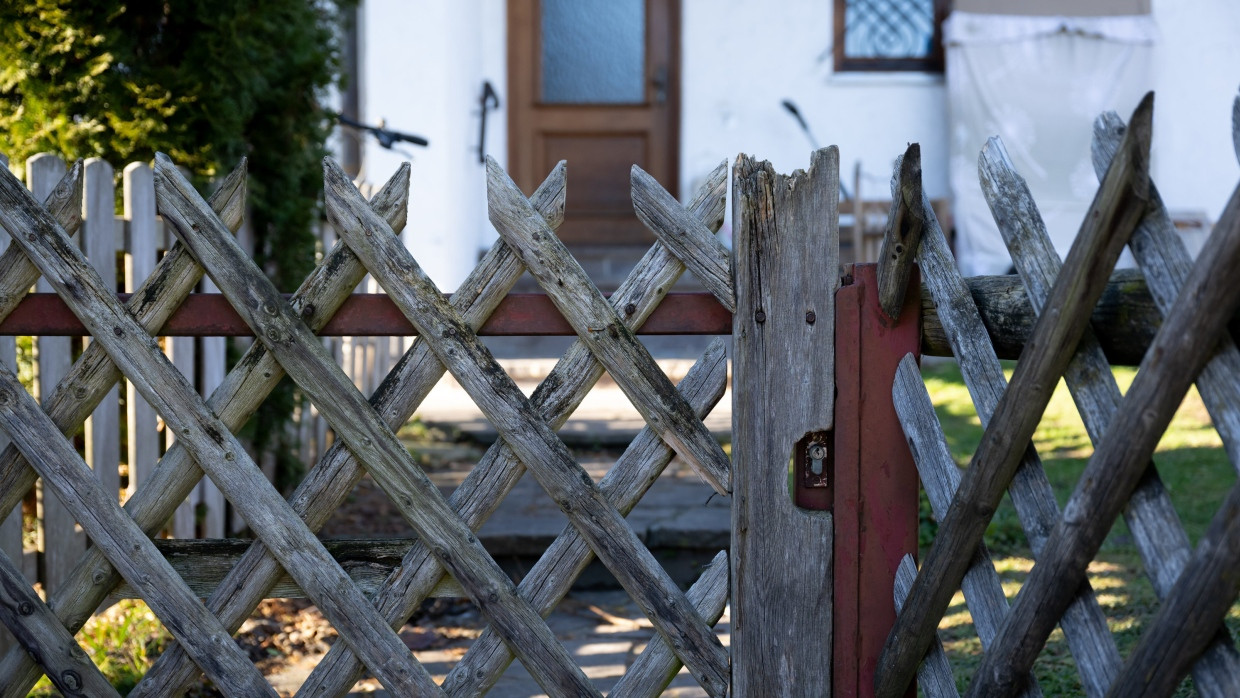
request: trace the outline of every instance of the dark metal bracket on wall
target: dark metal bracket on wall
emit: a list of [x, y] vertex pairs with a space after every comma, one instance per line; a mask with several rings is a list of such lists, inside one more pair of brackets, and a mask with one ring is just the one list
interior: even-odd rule
[[486, 153], [485, 146], [487, 118], [488, 112], [500, 109], [500, 101], [490, 81], [484, 80], [480, 101], [480, 130], [478, 148], [478, 163], [485, 163]]

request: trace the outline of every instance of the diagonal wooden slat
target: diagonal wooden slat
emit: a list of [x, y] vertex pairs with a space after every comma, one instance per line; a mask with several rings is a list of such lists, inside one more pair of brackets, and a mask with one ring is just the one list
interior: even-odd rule
[[[224, 691], [237, 694], [276, 696], [274, 691], [215, 617], [205, 609], [141, 530], [121, 509], [114, 493], [105, 491], [89, 468], [8, 368], [0, 365], [0, 426], [41, 476], [45, 487], [51, 488], [97, 547], [101, 548], [129, 583], [138, 589], [169, 632], [178, 637], [206, 673]], [[35, 227], [14, 219], [21, 215], [14, 203], [13, 191], [26, 192], [8, 172], [0, 174], [0, 220], [20, 244], [28, 242], [22, 235], [38, 236]], [[60, 278], [49, 274], [49, 279], [56, 285]], [[67, 247], [68, 238], [61, 231], [60, 235]], [[32, 198], [28, 202], [42, 213]]]
[[65, 695], [120, 696], [34, 590], [6, 553], [0, 550], [0, 622], [7, 626], [27, 653], [36, 658], [56, 687]]
[[[940, 641], [936, 638], [918, 670], [919, 688], [929, 698], [955, 698], [959, 696], [949, 662]], [[917, 572], [916, 564], [911, 555], [905, 555], [897, 568], [893, 592], [894, 592], [897, 613], [902, 608], [910, 591]]]
[[[325, 174], [329, 219], [435, 352], [578, 530], [660, 631], [668, 636], [695, 677], [714, 696], [727, 692], [727, 652], [665, 572], [551, 430], [454, 309], [446, 303], [434, 285], [382, 221], [367, 210], [339, 167], [327, 160]], [[690, 410], [688, 416], [709, 439], [709, 433], [673, 387], [672, 394], [660, 397]], [[552, 235], [522, 195], [530, 216], [538, 218], [541, 229]], [[631, 332], [617, 319], [617, 325], [631, 337]]]
[[[1134, 232], [1130, 247], [1153, 298], [1163, 317], [1168, 313], [1191, 271], [1193, 263], [1156, 187], [1151, 183], [1151, 201], [1149, 213]], [[1196, 383], [1203, 402], [1223, 442], [1225, 450], [1234, 467], [1240, 469], [1240, 391], [1240, 353], [1233, 338], [1226, 334], [1220, 337], [1217, 352], [1198, 377]], [[1095, 171], [1104, 173], [1122, 139], [1126, 127], [1118, 115], [1108, 111], [1095, 120], [1092, 154]], [[1172, 574], [1165, 582], [1171, 584], [1177, 575]]]
[[545, 225], [515, 184], [493, 159], [487, 159], [489, 218], [503, 239], [518, 250], [528, 270], [647, 422], [720, 494], [728, 494], [731, 488], [731, 464], [719, 445], [680, 397], [644, 347], [589, 278], [561, 241]]
[[[1186, 563], [1181, 557], [1160, 568], [1146, 567], [1156, 574], [1155, 587], [1165, 601], [1113, 685], [1112, 692], [1145, 684], [1144, 677], [1134, 680], [1133, 667], [1164, 666], [1154, 674], [1164, 683], [1169, 676], [1177, 682], [1185, 669], [1178, 664], [1200, 652], [1192, 668], [1195, 688], [1204, 695], [1236, 695], [1240, 689], [1221, 681], [1215, 684], [1213, 675], [1199, 675], [1203, 665], [1233, 665], [1237, 650], [1225, 630], [1202, 639], [1201, 635], [1218, 626], [1209, 620], [1222, 614], [1184, 605], [1212, 601], [1229, 607], [1236, 590], [1227, 591], [1224, 578], [1211, 574], [1208, 568], [1229, 570], [1237, 567], [1235, 561], [1208, 559], [1210, 552], [1225, 553], [1229, 548], [1223, 541], [1237, 541], [1235, 533], [1225, 528], [1236, 520], [1220, 521], [1225, 512], [1236, 511], [1239, 493], [1233, 487], [1196, 551]], [[1133, 236], [1132, 248], [1152, 293], [1165, 316], [1193, 265], [1156, 188], [1151, 184], [1151, 210]], [[1197, 376], [1197, 388], [1233, 465], [1240, 468], [1240, 411], [1236, 397], [1240, 388], [1240, 352], [1227, 332], [1221, 335], [1216, 353]], [[1115, 112], [1106, 112], [1095, 121], [1092, 153], [1095, 170], [1106, 169], [1126, 126]], [[1240, 98], [1233, 103], [1233, 139], [1240, 159]], [[1222, 588], [1203, 588], [1208, 581], [1223, 582]], [[1180, 636], [1168, 631], [1167, 625], [1184, 629]], [[1166, 690], [1154, 685], [1143, 685], [1141, 690]]]
[[[253, 464], [243, 447], [162, 353], [158, 345], [116, 299], [114, 290], [104, 288], [100, 279], [56, 223], [10, 176], [0, 178], [0, 201], [8, 205], [0, 213], [0, 221], [36, 265], [121, 370], [139, 389], [146, 400], [159, 412], [187, 449], [242, 513], [258, 535], [267, 540], [289, 572], [337, 628], [343, 638], [368, 658], [368, 665], [387, 686], [410, 692], [434, 692], [438, 689], [393, 631], [377, 623], [373, 607]], [[211, 215], [226, 237], [231, 234]], [[29, 460], [31, 450], [22, 449]]]
[[1192, 381], [1213, 353], [1219, 335], [1240, 304], [1240, 295], [1232, 285], [1218, 282], [1232, 273], [1240, 258], [1240, 186], [1235, 191], [1137, 373], [1102, 441], [1098, 444], [1039, 561], [1035, 565], [990, 653], [986, 654], [970, 688], [969, 695], [987, 695], [1019, 680], [1011, 672], [1029, 669], [1063, 607], [1063, 589], [1085, 578], [1086, 568], [1139, 479], [1162, 434]]
[[[1040, 313], [1061, 265], [1033, 198], [1022, 177], [1016, 172], [1000, 140], [991, 138], [981, 152], [979, 171], [983, 191], [1036, 313]], [[1159, 599], [1164, 599], [1191, 552], [1189, 540], [1154, 464], [1150, 463], [1123, 514]], [[1099, 444], [1123, 397], [1095, 335], [1087, 329], [1064, 375], [1092, 443]], [[1222, 627], [1216, 652], [1197, 667], [1195, 685], [1204, 696], [1232, 696], [1240, 694], [1240, 662], [1226, 629]], [[1144, 224], [1134, 231], [1131, 248], [1141, 251], [1141, 258], [1159, 257], [1148, 250]], [[1219, 430], [1225, 440], [1236, 446], [1226, 425]], [[1223, 341], [1235, 353], [1235, 345], [1226, 337]], [[1157, 195], [1151, 182], [1151, 201]], [[1240, 394], [1231, 390], [1234, 399]]]
[[[91, 345], [83, 352], [57, 389], [41, 404], [65, 435], [74, 433], [121, 374], [101, 346]], [[126, 306], [149, 332], [155, 333], [203, 275], [183, 246], [174, 245]], [[67, 626], [76, 633], [120, 578], [100, 550], [89, 548], [61, 588], [53, 592], [50, 605]], [[126, 505], [126, 509], [148, 535], [152, 535], [165, 524], [183, 493], [174, 498], [175, 502], [159, 499], [163, 492], [180, 491], [166, 479], [179, 469], [158, 468], [152, 479], [153, 487], [146, 491], [140, 490]], [[245, 199], [245, 164], [244, 160], [225, 180], [212, 197], [212, 204], [232, 230], [240, 225]], [[36, 476], [16, 447], [8, 446], [0, 455], [0, 501], [17, 500], [30, 486], [15, 483], [33, 482]], [[12, 676], [12, 692], [0, 695], [24, 695], [38, 678], [39, 670], [24, 652], [17, 650], [6, 654], [0, 664], [0, 676]], [[192, 473], [184, 488], [185, 493], [201, 478], [201, 470], [186, 458]], [[183, 453], [182, 448], [168, 454]]]
[[[36, 479], [33, 472], [24, 467], [12, 473], [0, 473], [0, 498], [4, 503], [0, 508], [0, 547], [5, 547], [20, 560], [22, 555], [22, 521], [20, 512], [16, 512], [17, 504], [34, 485]], [[81, 226], [83, 206], [83, 164], [79, 161], [66, 171], [46, 194], [45, 206], [68, 230], [75, 231]], [[19, 250], [10, 248], [6, 234], [4, 240], [4, 254], [0, 254], [0, 270], [8, 270], [9, 276], [0, 271], [0, 312], [6, 317], [25, 296], [38, 273], [30, 273], [31, 267]], [[64, 534], [78, 538], [72, 531], [73, 521], [60, 507], [53, 496], [43, 502], [43, 517], [41, 535], [55, 537], [56, 520], [61, 521], [71, 529]], [[63, 539], [55, 542], [50, 551], [45, 563], [52, 574], [44, 580], [46, 586], [53, 580], [58, 586], [61, 582], [62, 562], [68, 562], [69, 558], [58, 553], [70, 550]], [[16, 370], [14, 338], [2, 339], [7, 354], [15, 359], [9, 365]], [[0, 651], [15, 646], [7, 641], [7, 634], [0, 629]], [[36, 181], [36, 172], [28, 172], [31, 184], [37, 188], [44, 186]], [[46, 370], [50, 374], [52, 369], [50, 363]], [[14, 649], [19, 655], [21, 649]]]
[[[83, 252], [109, 289], [116, 289], [115, 182], [115, 170], [102, 158], [88, 158], [84, 164], [84, 194], [87, 213], [82, 232]], [[106, 490], [120, 492], [119, 482], [120, 438], [119, 389], [114, 386], [94, 410], [84, 429], [86, 460]]]
[[[84, 165], [78, 160], [61, 179], [43, 204], [48, 212], [70, 236], [74, 236], [83, 223]], [[9, 245], [0, 256], [0, 318], [6, 317], [27, 293], [41, 274], [17, 246]]]
[[[916, 361], [912, 355], [907, 355], [899, 364], [893, 386], [893, 402], [935, 517], [943, 517], [961, 480], [960, 470], [953, 459]], [[983, 649], [987, 649], [1000, 627], [1008, 608], [1008, 603], [987, 548], [983, 544], [975, 552], [968, 571], [963, 578], [961, 587]], [[1042, 691], [1035, 678], [1031, 675], [1022, 696], [1042, 696]], [[908, 578], [910, 586], [916, 571], [915, 563]]]
[[[453, 494], [450, 501], [471, 528], [478, 529], [526, 470], [512, 449], [501, 439], [492, 446]], [[575, 341], [529, 400], [552, 428], [560, 428], [604, 371], [583, 342]], [[684, 269], [684, 265], [662, 245], [655, 245], [642, 257], [609, 300], [623, 312], [627, 322], [635, 329], [647, 320]], [[376, 605], [394, 625], [403, 623], [437, 583], [442, 571], [424, 546], [417, 546], [407, 553], [400, 572], [387, 580], [384, 590], [376, 596]], [[475, 306], [459, 304], [463, 295], [475, 288], [474, 278], [489, 279], [493, 287], [502, 276], [505, 289], [524, 271], [511, 249], [500, 239], [454, 296], [451, 304], [461, 310], [472, 329], [482, 323]], [[303, 688], [312, 695], [337, 695], [352, 686], [362, 668], [349, 651], [332, 649], [307, 679]], [[720, 166], [709, 175], [688, 206], [695, 216], [716, 231], [722, 223], [727, 181], [727, 166]], [[445, 370], [425, 344], [419, 341], [412, 350], [430, 357], [425, 365], [436, 366], [436, 380]], [[512, 263], [491, 277], [485, 262], [494, 255], [500, 255]], [[406, 394], [405, 388], [393, 387], [390, 391], [380, 388], [386, 399]], [[554, 228], [559, 220], [552, 220], [538, 204], [540, 191], [531, 200]], [[420, 401], [425, 392], [409, 391], [412, 401]], [[412, 414], [413, 408], [410, 402], [404, 415]], [[455, 687], [445, 683], [445, 690], [453, 692]], [[403, 379], [390, 385], [403, 385]]]
[[[654, 698], [663, 694], [665, 689], [682, 665], [661, 636], [655, 636], [612, 689], [610, 695], [617, 696]], [[713, 626], [721, 618], [728, 598], [728, 573], [729, 563], [726, 551], [720, 551], [689, 590], [686, 597]]]
[[[56, 496], [47, 492], [40, 484], [36, 489], [37, 547], [43, 552], [38, 577], [46, 591], [54, 592], [60, 588], [68, 572], [87, 547], [87, 539], [69, 511]], [[71, 366], [73, 349], [71, 340], [66, 337], [37, 336], [32, 339], [33, 347], [38, 359], [38, 370], [34, 377], [34, 394], [41, 400], [52, 392]], [[26, 159], [26, 183], [35, 199], [43, 199], [66, 172], [64, 160], [50, 153], [39, 153]], [[34, 291], [44, 293], [53, 292], [45, 279], [36, 281]], [[90, 201], [84, 169], [83, 179], [84, 205]], [[77, 242], [83, 242], [80, 234]]]
[[[396, 437], [334, 362], [332, 357], [235, 241], [166, 157], [158, 153], [155, 164], [157, 197], [162, 211], [240, 315], [316, 405], [348, 447], [366, 466], [421, 538], [428, 541], [439, 560], [465, 588], [479, 608], [503, 634], [533, 676], [548, 691], [592, 694], [596, 691], [534, 610], [516, 595], [514, 587]], [[343, 173], [343, 184], [360, 202], [355, 215], [372, 219], [393, 244], [401, 245], [384, 220], [375, 215]], [[350, 608], [350, 614], [365, 610], [366, 625], [399, 642], [397, 636], [367, 600], [364, 609]], [[447, 306], [447, 302], [437, 293], [423, 301]], [[457, 315], [457, 332], [470, 332]], [[276, 546], [270, 546], [278, 558], [286, 556]], [[341, 618], [332, 622], [356, 622]], [[372, 261], [359, 254], [364, 263]]]
[[[102, 349], [87, 347], [57, 389], [43, 400], [44, 409], [67, 434], [76, 431], [106, 392], [121, 377]], [[182, 299], [195, 282], [178, 284], [177, 260], [183, 260], [185, 252], [173, 248], [126, 307], [155, 333], [180, 302], [153, 304], [152, 297], [173, 286], [185, 286]], [[0, 257], [0, 318], [7, 317], [40, 273], [18, 248], [10, 246]], [[68, 187], [76, 190], [76, 194], [62, 193], [50, 197], [46, 207], [68, 233], [81, 224], [81, 167], [75, 165], [58, 187], [57, 193]], [[34, 478], [16, 448], [9, 446], [0, 455], [0, 506], [20, 498]], [[239, 224], [244, 202], [244, 168], [244, 161], [225, 181], [211, 200], [232, 227]], [[3, 289], [20, 288], [22, 294], [14, 295]]]
[[1215, 647], [1222, 641], [1230, 642], [1230, 638], [1218, 632], [1240, 591], [1240, 577], [1235, 573], [1240, 566], [1240, 486], [1233, 486], [1214, 516], [1208, 529], [1152, 622], [1147, 625], [1139, 643], [1126, 662], [1108, 695], [1120, 698], [1131, 695], [1152, 696], [1169, 696], [1176, 690], [1192, 663], [1194, 682], [1202, 661], [1216, 652]]
[[[1007, 385], [1007, 381], [967, 282], [961, 276], [938, 222], [934, 217], [928, 198], [922, 197], [927, 226], [919, 252], [922, 275], [951, 345], [950, 354], [970, 359], [959, 363], [982, 426], [988, 426]], [[1087, 695], [1101, 697], [1117, 672], [1121, 658], [1091, 586], [1083, 585], [1076, 600], [1065, 613], [1060, 622], [1080, 672]], [[1035, 450], [1031, 444], [1027, 449], [1009, 487], [1010, 495], [1035, 558], [1040, 554], [1049, 533], [1059, 518], [1058, 503]]]
[[904, 692], [922, 658], [996, 507], [1013, 476], [1051, 394], [1087, 324], [1091, 312], [1129, 236], [1143, 215], [1148, 190], [1148, 169], [1153, 97], [1151, 92], [1138, 105], [1123, 149], [1112, 165], [1082, 225], [1046, 306], [1055, 310], [1042, 315], [975, 454], [972, 466], [966, 473], [906, 603], [888, 637], [875, 674], [877, 694], [882, 698], [894, 698]]
[[735, 312], [735, 296], [730, 268], [731, 255], [706, 224], [694, 217], [650, 175], [637, 165], [631, 167], [631, 194], [634, 210], [638, 218], [659, 240], [680, 259], [711, 294], [730, 312]]
[[[366, 472], [341, 441], [336, 443], [306, 476], [289, 500], [311, 530], [319, 530]], [[393, 430], [405, 422], [446, 370], [424, 344], [418, 340], [371, 396], [371, 402]], [[235, 631], [265, 596], [284, 571], [260, 542], [254, 543], [207, 602], [226, 626]], [[303, 309], [303, 317], [312, 328], [321, 327], [366, 273], [347, 245], [337, 244], [293, 298], [293, 305]], [[497, 243], [462, 284], [452, 301], [466, 315], [471, 325], [480, 326], [524, 270], [507, 246]], [[198, 673], [184, 651], [175, 646], [166, 649], [133, 692], [134, 697], [145, 695], [160, 696], [183, 692]], [[403, 227], [409, 168], [405, 165], [372, 202], [372, 208], [396, 228]], [[565, 169], [561, 162], [533, 195], [542, 213], [554, 228], [563, 220]], [[260, 342], [249, 350], [262, 357], [254, 363], [269, 368], [237, 384], [247, 385], [263, 374], [283, 371]], [[387, 193], [401, 191], [398, 218], [384, 203]], [[390, 620], [401, 625], [412, 613], [412, 608], [397, 614], [399, 621], [380, 603], [377, 608]], [[424, 546], [419, 546], [428, 565], [436, 571], [432, 586], [441, 576], [441, 568]], [[471, 507], [454, 500], [454, 506], [466, 516]], [[466, 485], [485, 469], [481, 463], [466, 480]], [[350, 651], [356, 673], [364, 669]], [[242, 360], [236, 373], [242, 372], [248, 361]], [[475, 529], [481, 525], [481, 519], [470, 524]], [[325, 695], [337, 695], [340, 690], [331, 690]], [[348, 690], [354, 679], [341, 690]], [[464, 483], [456, 495], [466, 489]]]
[[[573, 526], [567, 526], [522, 580], [517, 590], [544, 616], [553, 610], [595, 555]], [[674, 454], [648, 426], [642, 430], [599, 484], [604, 495], [624, 516], [628, 514], [659, 476]], [[513, 658], [492, 631], [486, 630], [471, 646], [463, 659], [450, 671], [443, 684], [448, 695], [476, 694], [489, 690]], [[724, 343], [717, 338], [685, 377], [678, 389], [700, 417], [704, 417], [722, 396], [726, 387], [727, 365]]]

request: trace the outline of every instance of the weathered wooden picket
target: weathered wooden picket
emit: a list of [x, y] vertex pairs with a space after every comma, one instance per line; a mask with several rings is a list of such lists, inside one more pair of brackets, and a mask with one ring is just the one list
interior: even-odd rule
[[[177, 241], [156, 211], [154, 180], [150, 165], [134, 162], [124, 168], [122, 178], [123, 215], [115, 215], [115, 169], [102, 159], [90, 159], [82, 163], [82, 201], [80, 247], [106, 284], [132, 294], [153, 272], [161, 256]], [[162, 429], [160, 418], [127, 380], [123, 402], [117, 390], [104, 397], [85, 424], [83, 451], [104, 488], [118, 488], [122, 504], [148, 478], [165, 450], [175, 442], [175, 434]], [[40, 280], [31, 301], [15, 309], [4, 321], [4, 336], [0, 337], [0, 360], [15, 371], [16, 335], [41, 335], [33, 340], [33, 355], [25, 358], [33, 370], [36, 397], [49, 395], [69, 370], [74, 356], [84, 329], [63, 303], [58, 303], [46, 281]], [[27, 578], [52, 591], [62, 583], [86, 547], [86, 537], [56, 496], [44, 497], [39, 489], [35, 522], [36, 542], [23, 546], [21, 514], [14, 509], [0, 526], [0, 546], [22, 569]], [[403, 352], [411, 338], [392, 336], [329, 336], [321, 340], [360, 389], [368, 396]], [[223, 380], [226, 367], [226, 337], [168, 331], [163, 341], [166, 354], [201, 395], [208, 397]], [[225, 498], [210, 480], [205, 480], [180, 504], [167, 529], [174, 538], [221, 538], [240, 531], [246, 523], [238, 516], [229, 517]], [[301, 461], [313, 463], [332, 442], [328, 426], [313, 405], [305, 400], [296, 407], [293, 423]], [[26, 182], [36, 199], [43, 200], [68, 171], [64, 160], [47, 153], [30, 157], [25, 164]], [[218, 182], [220, 193], [235, 197], [230, 226], [235, 228], [239, 244], [252, 252], [252, 236], [241, 212], [245, 196], [244, 179], [239, 175]], [[276, 465], [270, 453], [257, 453], [257, 459], [270, 480]], [[332, 227], [323, 224], [319, 236], [325, 251], [336, 241]], [[382, 293], [369, 276], [357, 287], [366, 293]], [[204, 293], [218, 293], [210, 278], [203, 278], [197, 290]]]
[[[0, 173], [0, 224], [15, 242], [0, 254], [0, 328], [40, 276], [92, 340], [35, 403], [6, 363], [0, 370], [0, 428], [12, 441], [0, 455], [0, 511], [11, 511], [38, 478], [91, 539], [61, 583], [40, 598], [6, 548], [0, 548], [0, 619], [21, 643], [0, 657], [0, 696], [22, 696], [43, 672], [67, 695], [115, 695], [71, 636], [101, 604], [122, 596], [143, 597], [174, 638], [132, 695], [176, 695], [203, 673], [228, 695], [272, 695], [272, 690], [230, 637], [264, 597], [303, 595], [313, 600], [341, 636], [302, 687], [308, 695], [344, 695], [366, 669], [397, 695], [484, 694], [516, 658], [551, 696], [600, 693], [543, 622], [594, 556], [605, 563], [658, 632], [611, 694], [656, 696], [683, 664], [709, 695], [903, 695], [916, 672], [928, 696], [957, 694], [935, 629], [955, 589], [962, 588], [987, 654], [970, 695], [1040, 693], [1029, 668], [1054, 624], [1063, 627], [1089, 695], [1168, 694], [1190, 668], [1200, 693], [1220, 696], [1240, 694], [1240, 656], [1220, 623], [1240, 585], [1240, 489], [1232, 492], [1202, 544], [1192, 552], [1149, 457], [1171, 414], [1194, 377], [1233, 462], [1240, 463], [1240, 353], [1222, 333], [1240, 298], [1222, 279], [1240, 259], [1240, 191], [1193, 268], [1147, 175], [1152, 103], [1146, 99], [1126, 127], [1112, 114], [1099, 118], [1093, 155], [1103, 186], [1062, 269], [1028, 191], [996, 138], [985, 146], [979, 168], [982, 184], [1021, 279], [961, 279], [920, 179], [920, 151], [914, 144], [896, 163], [889, 220], [878, 264], [839, 269], [839, 155], [834, 147], [816, 152], [808, 171], [778, 176], [768, 164], [741, 157], [733, 173], [733, 253], [713, 236], [722, 223], [728, 170], [722, 164], [684, 207], [637, 167], [632, 174], [633, 208], [659, 240], [609, 299], [602, 295], [556, 237], [567, 194], [563, 164], [527, 199], [493, 161], [487, 163], [490, 218], [501, 237], [452, 297], [441, 295], [393, 232], [405, 224], [409, 170], [403, 169], [367, 202], [333, 161], [325, 162], [326, 213], [339, 239], [290, 300], [280, 296], [231, 235], [242, 218], [243, 167], [206, 202], [163, 155], [151, 171], [154, 207], [178, 238], [132, 296], [122, 297], [69, 238], [83, 222], [81, 167], [34, 194]], [[732, 495], [733, 539], [686, 593], [677, 587], [623, 519], [674, 456], [683, 459], [719, 492]], [[634, 335], [655, 313], [686, 268], [702, 283], [735, 339], [733, 458], [729, 459], [701, 422], [723, 393], [728, 372], [723, 344], [716, 341], [678, 387], [672, 385]], [[449, 499], [441, 495], [394, 435], [446, 372], [468, 391], [501, 436]], [[68, 440], [124, 377], [177, 437], [123, 505]], [[288, 501], [279, 496], [234, 434], [287, 372], [337, 434]], [[477, 339], [523, 272], [529, 271], [577, 341], [528, 400]], [[1164, 607], [1132, 656], [1123, 662], [1083, 572], [1116, 515], [1123, 511]], [[190, 294], [206, 273], [257, 342], [204, 399], [152, 336], [180, 326], [173, 313], [205, 300]], [[418, 335], [367, 399], [320, 337], [368, 274]], [[528, 469], [571, 521], [518, 586], [505, 576], [473, 535]], [[646, 419], [647, 426], [601, 482], [591, 480], [555, 433], [606, 370]], [[1066, 376], [1097, 451], [1062, 517], [1029, 439], [1059, 376]], [[431, 595], [468, 596], [490, 625], [439, 686], [394, 632]], [[952, 461], [915, 363], [916, 352], [957, 356], [986, 431], [972, 467], [961, 473]], [[419, 535], [417, 541], [324, 543], [314, 535], [367, 472]], [[1010, 491], [1038, 562], [1011, 610], [980, 539], [1002, 492]], [[152, 541], [188, 495], [210, 480], [258, 536], [254, 541]], [[914, 562], [916, 467], [942, 524], [920, 573]], [[1108, 365], [1142, 357], [1142, 370], [1121, 400]], [[1123, 246], [1131, 246], [1149, 289], [1130, 274], [1110, 274]], [[731, 653], [712, 628], [731, 603]], [[1021, 355], [1009, 387], [997, 359]], [[216, 326], [189, 334], [233, 334]]]
[[[43, 670], [62, 690], [107, 693], [97, 670], [73, 651], [71, 635], [122, 580], [147, 602], [177, 639], [136, 690], [138, 695], [167, 695], [203, 671], [229, 695], [271, 693], [227, 637], [287, 573], [335, 624], [343, 638], [309, 682], [332, 695], [348, 691], [364, 667], [402, 696], [440, 692], [393, 632], [449, 571], [451, 592], [470, 596], [493, 624], [443, 687], [453, 693], [485, 690], [515, 655], [552, 695], [597, 693], [541, 620], [596, 553], [638, 601], [668, 642], [654, 641], [624, 680], [625, 692], [656, 694], [682, 661], [712, 694], [723, 694], [729, 683], [727, 653], [709, 627], [724, 609], [727, 563], [721, 556], [687, 596], [677, 588], [622, 518], [676, 452], [722, 492], [730, 490], [730, 462], [699, 418], [722, 394], [726, 368], [721, 345], [714, 346], [677, 392], [632, 334], [657, 305], [685, 266], [662, 246], [656, 246], [608, 302], [590, 284], [551, 232], [563, 213], [564, 168], [558, 168], [530, 203], [496, 167], [491, 170], [492, 216], [504, 236], [450, 302], [437, 292], [391, 231], [403, 225], [407, 169], [367, 204], [333, 163], [326, 166], [328, 214], [347, 244], [337, 245], [288, 304], [234, 242], [220, 215], [225, 199], [212, 211], [165, 158], [154, 167], [158, 209], [181, 238], [124, 310], [110, 287], [98, 280], [65, 233], [75, 227], [77, 171], [69, 173], [45, 210], [10, 176], [0, 186], [0, 222], [18, 242], [0, 262], [19, 267], [9, 311], [39, 271], [90, 332], [92, 375], [61, 386], [74, 400], [49, 420], [9, 373], [0, 371], [0, 425], [15, 438], [12, 458], [4, 462], [1, 506], [11, 507], [38, 475], [65, 501], [94, 543], [45, 606], [6, 557], [3, 562], [5, 602], [0, 613], [23, 645], [0, 660], [5, 695], [20, 695]], [[149, 480], [130, 497], [123, 513], [58, 431], [71, 431], [123, 373], [179, 436]], [[446, 367], [468, 389], [504, 436], [448, 503], [390, 432], [407, 419]], [[287, 503], [279, 497], [232, 435], [286, 370], [318, 404], [340, 437]], [[581, 338], [529, 402], [476, 340], [475, 332], [526, 268], [533, 272]], [[199, 259], [259, 339], [206, 403], [197, 396], [148, 336], [160, 328], [202, 275]], [[187, 586], [146, 536], [158, 530], [202, 476], [202, 467], [260, 536], [201, 605]], [[368, 403], [314, 336], [370, 269], [422, 336]], [[313, 535], [363, 474], [363, 462], [425, 542], [407, 549], [399, 567], [366, 597]], [[526, 463], [574, 523], [517, 589], [488, 557], [472, 534], [525, 470]], [[652, 424], [601, 484], [588, 479], [554, 432], [607, 368]], [[634, 191], [649, 202], [646, 213], [716, 229], [722, 221], [726, 171], [721, 165], [686, 212], [652, 181]]]
[[[978, 166], [982, 187], [1038, 319], [1009, 386], [982, 321], [936, 230], [923, 239], [919, 260], [934, 306], [986, 429], [971, 466], [962, 476], [952, 460], [915, 364], [905, 361], [893, 387], [898, 412], [941, 528], [916, 579], [911, 559], [901, 571], [900, 615], [889, 636], [874, 679], [878, 696], [900, 696], [919, 665], [922, 689], [930, 696], [959, 695], [933, 633], [954, 591], [962, 588], [986, 652], [967, 695], [1041, 695], [1030, 668], [1054, 626], [1061, 626], [1077, 664], [1085, 692], [1091, 696], [1170, 695], [1189, 671], [1202, 696], [1240, 695], [1240, 656], [1222, 621], [1237, 596], [1237, 491], [1233, 491], [1194, 552], [1150, 458], [1189, 385], [1195, 381], [1233, 464], [1239, 461], [1240, 354], [1225, 327], [1240, 305], [1240, 296], [1226, 280], [1240, 258], [1240, 189], [1232, 198], [1193, 266], [1148, 175], [1152, 95], [1139, 106], [1126, 127], [1113, 112], [1096, 121], [1093, 160], [1103, 185], [1062, 268], [1023, 179], [1014, 171], [998, 138], [983, 149]], [[1162, 606], [1131, 656], [1121, 658], [1085, 572], [1115, 519], [1122, 512]], [[1129, 349], [1144, 357], [1132, 387], [1121, 397], [1100, 344], [1088, 322], [1123, 245], [1130, 247], [1164, 319], [1152, 340]], [[1029, 439], [1059, 377], [1065, 377], [1096, 450], [1061, 516]], [[1005, 489], [1011, 495], [1038, 561], [1010, 610], [980, 537]], [[1240, 120], [1234, 132], [1240, 158]]]

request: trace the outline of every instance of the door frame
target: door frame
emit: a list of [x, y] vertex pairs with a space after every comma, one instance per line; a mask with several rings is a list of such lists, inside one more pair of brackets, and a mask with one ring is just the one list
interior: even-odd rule
[[[538, 24], [540, 0], [507, 0], [506, 30], [508, 81], [508, 169], [514, 181], [529, 195], [547, 173], [535, 171], [534, 111], [540, 108], [541, 80], [540, 60], [541, 40]], [[646, 35], [645, 78], [646, 102], [640, 105], [608, 104], [575, 106], [576, 109], [608, 111], [622, 124], [626, 110], [634, 114], [638, 108], [646, 108], [651, 100], [656, 67], [651, 58], [651, 45], [665, 41], [668, 47], [665, 107], [669, 124], [666, 143], [658, 155], [667, 160], [661, 168], [666, 174], [655, 175], [673, 196], [679, 196], [680, 174], [682, 22], [681, 0], [646, 0]], [[650, 8], [654, 2], [666, 2], [666, 23], [655, 21]], [[613, 246], [601, 241], [602, 246]]]

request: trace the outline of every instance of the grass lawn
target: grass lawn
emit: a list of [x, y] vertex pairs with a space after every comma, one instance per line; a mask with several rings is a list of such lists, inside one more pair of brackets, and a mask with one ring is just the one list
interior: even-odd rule
[[[1195, 546], [1236, 477], [1195, 388], [1190, 391], [1153, 457], [1190, 540]], [[1123, 519], [1116, 523], [1089, 571], [1091, 580], [1122, 655], [1126, 656], [1135, 646], [1145, 625], [1155, 614], [1159, 606]], [[1061, 506], [1067, 501], [1093, 450], [1066, 386], [1061, 381], [1033, 438]], [[938, 363], [922, 371], [955, 460], [966, 467], [983, 431], [956, 364]], [[1009, 600], [1013, 598], [1034, 564], [1014, 509], [1006, 496], [987, 532], [987, 540]], [[962, 595], [958, 592], [939, 629], [960, 687], [963, 692], [982, 654]], [[1055, 629], [1034, 670], [1046, 695], [1080, 695], [1082, 691], [1075, 666], [1061, 630]], [[1136, 368], [1115, 368], [1114, 373], [1121, 390], [1126, 390], [1135, 376]], [[1240, 606], [1234, 606], [1227, 620], [1234, 636], [1240, 629]], [[1176, 695], [1194, 695], [1189, 679]]]

